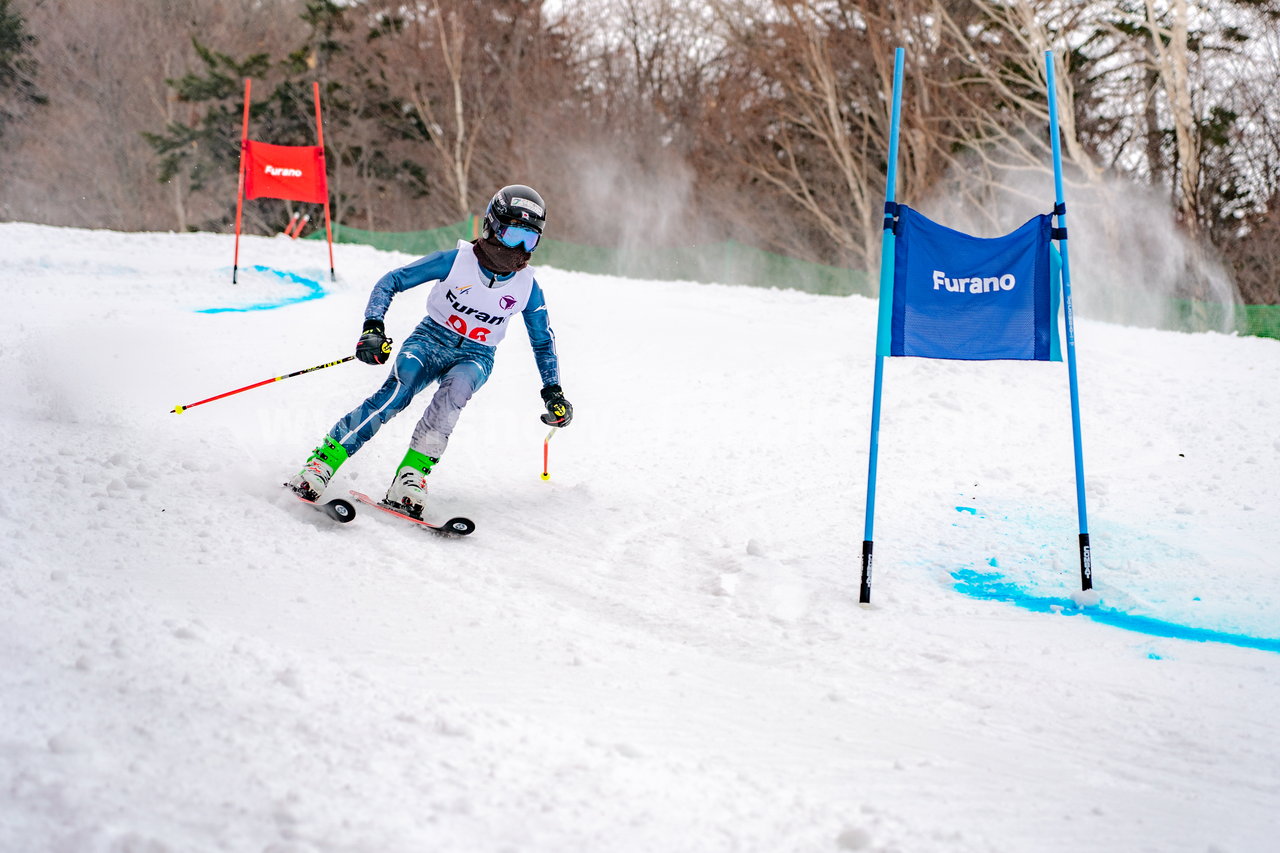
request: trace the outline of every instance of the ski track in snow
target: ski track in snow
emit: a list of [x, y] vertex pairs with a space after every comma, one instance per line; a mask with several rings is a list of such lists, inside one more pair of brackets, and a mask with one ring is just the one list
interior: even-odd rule
[[[0, 501], [0, 851], [1141, 851], [1271, 851], [1280, 835], [1280, 654], [1153, 636], [960, 594], [955, 572], [999, 573], [1030, 595], [1067, 598], [1078, 583], [1071, 429], [1065, 365], [888, 360], [880, 448], [874, 605], [857, 606], [876, 303], [863, 299], [541, 271], [576, 422], [551, 442], [550, 481], [542, 483], [539, 381], [523, 333], [512, 333], [430, 482], [429, 512], [475, 518], [474, 536], [447, 540], [362, 508], [353, 524], [337, 525], [280, 489], [330, 424], [379, 385], [385, 370], [350, 362], [173, 415], [171, 407], [349, 354], [373, 280], [410, 257], [337, 245], [338, 283], [330, 284], [322, 245], [246, 237], [240, 260], [322, 282], [329, 296], [270, 311], [198, 313], [200, 308], [266, 305], [292, 285], [256, 272], [230, 285], [231, 236], [128, 234], [0, 223], [6, 306], [0, 328], [0, 419], [10, 440]], [[1280, 638], [1280, 440], [1276, 434], [1280, 341], [1129, 328], [1081, 320], [1078, 330], [1085, 458], [1096, 584], [1107, 607], [1206, 630]], [[328, 496], [384, 489], [426, 395], [343, 467]], [[427, 285], [396, 298], [387, 328], [397, 342], [421, 319]]]

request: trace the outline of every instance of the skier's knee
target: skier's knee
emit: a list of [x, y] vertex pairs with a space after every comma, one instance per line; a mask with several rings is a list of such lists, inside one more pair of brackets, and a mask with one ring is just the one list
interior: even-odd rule
[[442, 381], [440, 389], [449, 406], [455, 409], [462, 409], [469, 401], [475, 392], [476, 388], [470, 377], [453, 373]]

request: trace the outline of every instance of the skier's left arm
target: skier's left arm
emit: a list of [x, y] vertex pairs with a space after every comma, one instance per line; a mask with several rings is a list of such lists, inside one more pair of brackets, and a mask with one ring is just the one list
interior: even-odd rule
[[555, 344], [555, 335], [550, 325], [543, 291], [535, 279], [528, 303], [523, 311], [523, 315], [543, 386], [540, 394], [548, 413], [542, 416], [543, 422], [552, 426], [563, 427], [569, 425], [573, 411], [572, 406], [565, 398], [560, 385], [560, 375]]

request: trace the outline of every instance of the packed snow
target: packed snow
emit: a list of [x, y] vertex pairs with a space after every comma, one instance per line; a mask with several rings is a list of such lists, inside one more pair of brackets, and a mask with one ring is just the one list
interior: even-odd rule
[[[0, 423], [8, 437], [0, 502], [0, 851], [379, 851], [904, 851], [1273, 851], [1280, 843], [1280, 341], [1077, 322], [1087, 493], [1099, 605], [1078, 610], [1077, 527], [1069, 400], [1065, 365], [888, 360], [880, 441], [873, 604], [857, 604], [877, 303], [862, 298], [541, 271], [575, 422], [549, 441], [549, 480], [543, 481], [539, 381], [522, 329], [513, 329], [430, 481], [429, 515], [474, 518], [473, 536], [447, 539], [362, 506], [355, 522], [339, 525], [280, 488], [331, 424], [379, 385], [387, 369], [349, 362], [174, 414], [173, 407], [351, 354], [372, 282], [411, 257], [341, 244], [333, 284], [323, 243], [251, 237], [242, 240], [240, 284], [231, 285], [231, 236], [116, 233], [0, 223], [4, 308], [0, 322]], [[329, 496], [385, 490], [427, 396], [422, 397], [340, 470]], [[397, 297], [387, 320], [399, 341], [422, 318], [426, 286]]]

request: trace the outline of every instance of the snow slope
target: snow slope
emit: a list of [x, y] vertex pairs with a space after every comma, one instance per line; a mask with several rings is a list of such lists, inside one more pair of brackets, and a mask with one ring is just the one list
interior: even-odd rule
[[[478, 532], [450, 541], [367, 510], [338, 526], [279, 488], [331, 423], [379, 384], [386, 369], [348, 363], [172, 415], [171, 407], [349, 354], [371, 282], [409, 257], [336, 246], [340, 282], [329, 286], [324, 248], [278, 238], [243, 241], [241, 285], [231, 287], [229, 236], [125, 234], [0, 223], [0, 424], [8, 438], [0, 502], [0, 851], [47, 851], [1266, 851], [1280, 849], [1280, 674], [1280, 498], [1280, 341], [1145, 330], [1081, 321], [1078, 336], [1090, 522], [1101, 603], [1124, 624], [1216, 632], [1227, 642], [1196, 642], [1107, 625], [1069, 606], [1078, 578], [1070, 422], [1064, 365], [889, 360], [882, 427], [873, 606], [856, 605], [871, 391], [874, 301], [542, 271], [575, 422], [551, 441], [551, 480], [543, 482], [537, 372], [522, 331], [514, 331], [431, 480], [433, 511], [474, 517]], [[343, 469], [333, 489], [384, 490], [422, 407], [414, 405]], [[397, 341], [421, 318], [426, 287], [398, 298], [387, 325]], [[320, 300], [273, 269], [326, 283]], [[199, 313], [300, 299], [279, 309]]]

